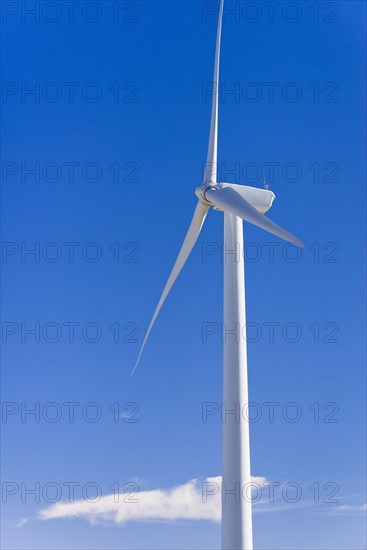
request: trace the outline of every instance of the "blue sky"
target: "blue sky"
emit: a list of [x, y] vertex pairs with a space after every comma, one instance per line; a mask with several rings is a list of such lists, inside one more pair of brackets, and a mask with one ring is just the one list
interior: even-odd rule
[[[119, 521], [113, 512], [92, 513], [85, 496], [88, 482], [106, 498], [117, 484], [123, 493], [137, 487], [142, 500], [146, 492], [161, 488], [164, 501], [170, 488], [184, 486], [194, 478], [199, 492], [204, 479], [221, 475], [221, 414], [203, 418], [205, 403], [221, 404], [222, 214], [211, 211], [198, 243], [160, 315], [135, 376], [129, 377], [145, 330], [182, 241], [197, 201], [193, 191], [200, 182], [207, 149], [211, 99], [204, 94], [212, 76], [217, 14], [213, 1], [143, 1], [79, 3], [72, 16], [65, 3], [3, 2], [2, 175], [3, 216], [2, 409], [3, 547], [9, 549], [179, 549], [220, 548], [219, 521], [181, 519], [160, 521]], [[262, 417], [251, 425], [252, 474], [275, 484], [275, 503], [269, 503], [265, 492], [254, 516], [254, 546], [259, 549], [365, 549], [365, 482], [364, 265], [365, 233], [365, 3], [352, 2], [280, 3], [272, 15], [264, 3], [228, 2], [236, 14], [225, 13], [222, 38], [219, 161], [223, 179], [262, 187], [264, 176], [277, 197], [269, 216], [305, 241], [301, 257], [294, 259], [294, 249], [245, 223], [245, 241], [250, 398]], [[75, 518], [52, 507], [53, 490], [61, 490], [60, 502], [68, 504], [70, 482], [75, 482], [75, 499], [82, 504]], [[289, 482], [303, 490], [299, 501], [289, 504], [283, 493]], [[315, 487], [320, 487], [320, 503], [314, 503]], [[275, 406], [273, 423], [266, 402]], [[274, 323], [274, 338], [269, 338], [269, 323]], [[35, 486], [40, 498], [25, 492]], [[290, 421], [295, 410], [300, 417], [296, 423]], [[35, 5], [40, 14], [26, 13]], [[74, 402], [74, 420], [68, 415]]]

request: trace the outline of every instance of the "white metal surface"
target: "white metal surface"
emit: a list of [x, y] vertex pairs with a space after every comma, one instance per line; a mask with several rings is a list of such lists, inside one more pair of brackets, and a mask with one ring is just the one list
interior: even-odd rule
[[[222, 475], [222, 550], [252, 550], [252, 507], [249, 493], [246, 497], [246, 489], [251, 480], [250, 471], [250, 455], [249, 424], [240, 412], [248, 402], [247, 350], [246, 341], [241, 335], [242, 329], [246, 325], [245, 302], [245, 291], [243, 251], [243, 223], [241, 219], [229, 213], [224, 213], [224, 241], [226, 254], [224, 258], [224, 328], [226, 336], [223, 346], [223, 412], [222, 416], [223, 426]], [[228, 332], [235, 330], [239, 328], [239, 338]], [[229, 413], [237, 409], [236, 415]], [[233, 254], [234, 249], [237, 253]]]
[[222, 21], [224, 0], [221, 0], [218, 22], [216, 45], [215, 63], [213, 81], [213, 88], [212, 107], [210, 131], [207, 159], [204, 174], [203, 182], [210, 184], [215, 184], [217, 180], [217, 154], [218, 132], [218, 107], [219, 85], [219, 69], [220, 57], [221, 37]]
[[132, 376], [137, 367], [146, 343], [152, 328], [164, 302], [189, 256], [198, 238], [207, 214], [208, 208], [209, 207], [198, 201], [191, 223], [186, 235], [178, 256], [163, 291], [156, 308], [145, 336], [136, 362], [131, 374]]
[[257, 209], [252, 206], [247, 200], [231, 187], [227, 186], [222, 188], [209, 188], [205, 193], [206, 199], [215, 207], [225, 212], [229, 212], [263, 229], [268, 232], [277, 236], [287, 241], [302, 247], [303, 243], [295, 236], [270, 220], [265, 216], [259, 213]]
[[232, 188], [237, 192], [262, 214], [268, 211], [271, 207], [276, 196], [273, 192], [267, 189], [257, 188], [249, 186], [242, 185], [229, 183], [221, 183], [222, 188], [228, 187]]

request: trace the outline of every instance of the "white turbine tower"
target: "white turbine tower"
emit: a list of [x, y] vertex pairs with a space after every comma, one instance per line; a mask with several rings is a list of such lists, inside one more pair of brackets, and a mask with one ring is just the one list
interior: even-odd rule
[[[210, 133], [207, 160], [203, 183], [195, 191], [199, 199], [191, 223], [180, 251], [159, 301], [142, 344], [137, 361], [132, 372], [136, 369], [150, 332], [167, 296], [188, 258], [197, 240], [210, 207], [224, 212], [224, 246], [227, 251], [238, 250], [239, 254], [231, 254], [224, 260], [224, 327], [245, 327], [245, 286], [243, 252], [243, 219], [287, 241], [299, 246], [304, 246], [299, 239], [273, 222], [263, 215], [272, 205], [275, 195], [269, 190], [227, 183], [217, 182], [217, 159], [219, 68], [221, 33], [224, 0], [220, 0], [220, 8], [217, 34]], [[223, 422], [222, 489], [222, 550], [252, 550], [252, 510], [251, 499], [242, 491], [251, 484], [250, 457], [249, 424], [240, 413], [239, 418]], [[223, 406], [226, 411], [242, 409], [248, 403], [247, 348], [245, 338], [229, 338], [224, 341], [223, 370]]]

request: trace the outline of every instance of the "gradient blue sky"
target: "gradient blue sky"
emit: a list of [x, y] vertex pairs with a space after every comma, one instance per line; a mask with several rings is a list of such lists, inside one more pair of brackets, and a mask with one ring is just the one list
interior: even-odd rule
[[[202, 422], [202, 402], [221, 402], [221, 335], [202, 337], [203, 323], [221, 326], [223, 265], [219, 252], [206, 257], [205, 251], [222, 246], [222, 214], [211, 211], [197, 246], [163, 309], [134, 379], [129, 377], [145, 330], [183, 238], [195, 206], [194, 188], [200, 183], [207, 145], [211, 101], [203, 100], [203, 86], [211, 80], [217, 19], [213, 1], [144, 1], [121, 3], [118, 23], [110, 1], [96, 2], [100, 17], [97, 22], [89, 2], [80, 2], [71, 22], [64, 3], [40, 3], [40, 21], [23, 11], [36, 3], [3, 2], [2, 190], [3, 202], [3, 257], [3, 400], [6, 408], [2, 418], [2, 480], [32, 487], [36, 483], [98, 483], [106, 496], [111, 485], [135, 480], [141, 491], [185, 484], [189, 479], [221, 475], [221, 422], [218, 414]], [[238, 15], [225, 15], [222, 40], [219, 163], [229, 171], [237, 164], [249, 176], [236, 182], [261, 186], [269, 163], [278, 163], [270, 187], [277, 196], [270, 216], [307, 243], [298, 262], [284, 259], [292, 250], [256, 228], [245, 225], [246, 252], [247, 318], [260, 331], [259, 341], [249, 344], [250, 400], [259, 405], [264, 417], [251, 428], [252, 473], [278, 483], [295, 482], [304, 489], [300, 503], [288, 506], [280, 498], [269, 513], [254, 514], [254, 540], [256, 549], [365, 549], [365, 526], [361, 507], [365, 502], [364, 252], [365, 248], [365, 2], [326, 2], [297, 4], [297, 13], [280, 2], [271, 21], [264, 3], [232, 2]], [[86, 518], [40, 521], [38, 513], [52, 504], [23, 495], [21, 489], [2, 505], [4, 549], [215, 549], [221, 544], [218, 522], [133, 522], [122, 525], [101, 519], [93, 526]], [[12, 407], [42, 406], [55, 401], [64, 413], [57, 423], [6, 413]], [[299, 422], [291, 423], [279, 412], [271, 424], [263, 402], [296, 403], [303, 415]], [[338, 503], [312, 503], [311, 484], [336, 483]], [[138, 423], [114, 422], [110, 405], [120, 403], [120, 413], [131, 414], [126, 403], [136, 403]], [[96, 423], [86, 421], [79, 411], [89, 402], [97, 402], [103, 417]], [[38, 323], [45, 332], [38, 343], [22, 329], [22, 322], [29, 328]], [[303, 332], [298, 342], [291, 343], [285, 328], [292, 322]], [[68, 422], [64, 402], [79, 402], [74, 423]], [[93, 325], [84, 340], [81, 329], [90, 322], [101, 331], [99, 342], [92, 343]], [[22, 166], [40, 165], [40, 181], [22, 171]], [[264, 323], [279, 322], [273, 342], [269, 341]], [[325, 422], [328, 403], [336, 404], [335, 422]], [[38, 83], [40, 87], [39, 101], [23, 92]], [[74, 343], [70, 341], [65, 323], [77, 322]], [[40, 260], [20, 252], [39, 245]], [[74, 262], [68, 257], [66, 242], [76, 242]], [[74, 181], [70, 181], [66, 163], [76, 162]], [[75, 100], [69, 99], [67, 82], [75, 82]], [[268, 242], [276, 243], [274, 261], [269, 261]], [[119, 323], [120, 341], [114, 343], [113, 323]], [[59, 341], [51, 344], [52, 330], [62, 329]], [[245, 93], [238, 98], [225, 92], [236, 87]], [[320, 406], [320, 422], [315, 422], [313, 404]], [[95, 102], [88, 100], [96, 89], [103, 95]], [[120, 163], [120, 182], [110, 166]], [[275, 86], [274, 100], [269, 100], [269, 81]], [[320, 343], [314, 337], [315, 323], [319, 324]], [[120, 261], [115, 261], [116, 243], [120, 243]], [[102, 255], [96, 262], [87, 261], [97, 251]], [[54, 91], [61, 91], [61, 98], [51, 101]], [[61, 257], [53, 263], [50, 259], [61, 249]], [[299, 101], [287, 100], [297, 90]], [[325, 341], [335, 328], [334, 342]], [[262, 95], [252, 102], [255, 89]], [[255, 250], [262, 256], [251, 262]]]

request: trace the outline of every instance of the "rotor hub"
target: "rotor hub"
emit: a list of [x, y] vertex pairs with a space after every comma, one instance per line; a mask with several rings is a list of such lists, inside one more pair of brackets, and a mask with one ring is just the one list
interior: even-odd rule
[[213, 208], [213, 203], [207, 200], [206, 196], [206, 192], [210, 189], [211, 190], [216, 189], [214, 190], [218, 190], [222, 188], [222, 184], [220, 183], [213, 184], [203, 183], [195, 189], [195, 193], [198, 197], [199, 201], [208, 206], [212, 206]]

